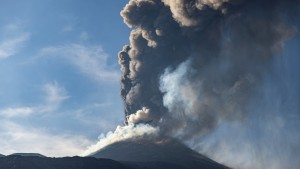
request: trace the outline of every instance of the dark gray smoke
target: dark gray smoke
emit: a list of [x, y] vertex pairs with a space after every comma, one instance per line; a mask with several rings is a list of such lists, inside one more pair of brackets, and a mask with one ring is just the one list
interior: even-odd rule
[[244, 123], [253, 116], [254, 99], [261, 97], [258, 93], [262, 88], [266, 74], [271, 69], [274, 59], [283, 55], [285, 44], [297, 34], [299, 15], [299, 0], [293, 0], [130, 0], [121, 13], [126, 24], [133, 29], [130, 36], [130, 45], [125, 46], [119, 54], [119, 62], [122, 70], [121, 93], [124, 100], [126, 117], [145, 107], [150, 111], [149, 115], [153, 120], [150, 124], [160, 127], [161, 134], [178, 138], [184, 141], [190, 141], [196, 138], [202, 138], [211, 133], [223, 123], [234, 122], [240, 122]]

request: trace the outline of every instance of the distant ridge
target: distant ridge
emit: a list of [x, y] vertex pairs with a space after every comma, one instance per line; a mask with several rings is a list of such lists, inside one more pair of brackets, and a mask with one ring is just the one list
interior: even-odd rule
[[15, 153], [8, 156], [17, 156], [32, 157], [47, 157], [43, 155], [38, 153]]
[[138, 169], [136, 168], [130, 168], [123, 164], [119, 162], [107, 159], [99, 159], [88, 157], [82, 158], [84, 157], [69, 157], [57, 158], [41, 157], [31, 156], [9, 155], [11, 156], [7, 156], [0, 158], [0, 169]]
[[0, 153], [0, 157], [5, 157], [5, 155], [1, 154]]

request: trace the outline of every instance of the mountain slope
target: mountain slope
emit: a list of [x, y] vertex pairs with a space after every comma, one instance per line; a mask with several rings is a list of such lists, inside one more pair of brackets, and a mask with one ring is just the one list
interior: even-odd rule
[[28, 156], [10, 155], [12, 156], [0, 157], [0, 169], [129, 169], [126, 165], [122, 164], [119, 162], [107, 159], [99, 159], [88, 157], [72, 157], [56, 158], [40, 157]]
[[[108, 146], [91, 155], [92, 157], [101, 158], [107, 158], [119, 161], [126, 161], [129, 165], [131, 161], [131, 163], [140, 167], [147, 166], [156, 165], [158, 166], [165, 165], [174, 166], [171, 168], [178, 167], [190, 169], [223, 169], [227, 167], [217, 163], [210, 159], [192, 150], [183, 144], [179, 142], [174, 140], [170, 140], [162, 142], [154, 142], [143, 140], [138, 140], [136, 141], [124, 141], [115, 143]], [[168, 166], [164, 168], [169, 168]], [[157, 164], [160, 163], [160, 165]]]

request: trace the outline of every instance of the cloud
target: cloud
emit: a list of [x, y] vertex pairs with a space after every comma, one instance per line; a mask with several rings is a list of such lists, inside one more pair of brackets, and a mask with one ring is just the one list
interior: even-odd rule
[[31, 115], [35, 111], [33, 107], [19, 107], [17, 108], [7, 108], [0, 111], [0, 115], [2, 116], [9, 117], [17, 117], [15, 116], [22, 117]]
[[42, 88], [45, 93], [44, 102], [39, 105], [34, 106], [30, 107], [11, 107], [0, 110], [0, 116], [8, 118], [19, 117], [26, 117], [36, 113], [40, 113], [51, 112], [57, 110], [63, 102], [69, 98], [69, 97], [65, 89], [56, 82], [52, 82], [54, 83], [47, 83], [42, 86]]
[[57, 82], [52, 82], [54, 83], [48, 83], [46, 84], [42, 87], [46, 94], [45, 103], [47, 103], [43, 106], [42, 107], [44, 108], [41, 108], [42, 110], [47, 112], [49, 111], [56, 110], [61, 104], [64, 101], [70, 97], [67, 93], [65, 89], [59, 85], [58, 84]]
[[87, 75], [91, 78], [99, 82], [117, 82], [120, 76], [118, 71], [114, 69], [114, 65], [108, 65], [107, 60], [108, 62], [108, 56], [103, 50], [100, 46], [89, 46], [78, 44], [67, 44], [67, 45], [47, 47], [40, 50], [39, 56], [56, 56], [63, 57], [78, 68], [81, 72]]
[[1, 37], [3, 37], [4, 38], [0, 38], [0, 59], [4, 59], [14, 55], [19, 52], [19, 51], [22, 47], [26, 41], [28, 41], [30, 37], [30, 33], [22, 31], [21, 28], [21, 26], [17, 24], [9, 24], [2, 28], [2, 32]]
[[1, 125], [0, 128], [0, 152], [7, 155], [14, 153], [21, 152], [27, 152], [40, 153], [47, 156], [54, 156], [58, 157], [67, 156], [72, 156], [80, 154], [87, 146], [91, 144], [90, 140], [84, 137], [79, 135], [61, 134], [54, 134], [50, 133], [43, 129], [39, 128], [32, 128], [24, 126], [8, 121], [0, 120]]
[[21, 107], [10, 107], [0, 110], [0, 150], [1, 154], [9, 155], [9, 154], [22, 152], [35, 153], [40, 153], [44, 155], [53, 157], [72, 156], [79, 155], [96, 140], [92, 140], [86, 137], [86, 133], [75, 135], [65, 131], [58, 127], [59, 132], [54, 129], [58, 126], [44, 126], [42, 125], [36, 126], [36, 124], [29, 125], [18, 123], [21, 121], [17, 118], [28, 118], [29, 121], [33, 116], [42, 115], [49, 112], [52, 117], [58, 115], [53, 115], [52, 112], [58, 110], [63, 102], [70, 98], [66, 90], [58, 82], [54, 81], [54, 82], [47, 83], [39, 87], [44, 92], [44, 96], [38, 104], [31, 107], [27, 106]]

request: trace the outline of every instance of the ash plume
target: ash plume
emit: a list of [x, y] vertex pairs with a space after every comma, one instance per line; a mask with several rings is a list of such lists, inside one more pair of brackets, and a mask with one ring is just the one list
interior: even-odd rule
[[[213, 129], [220, 119], [241, 120], [247, 116], [244, 109], [253, 91], [260, 82], [262, 73], [267, 70], [271, 60], [282, 52], [285, 41], [296, 33], [296, 27], [290, 23], [286, 23], [285, 19], [297, 11], [298, 1], [271, 1], [265, 0], [261, 1], [231, 0], [162, 0], [131, 0], [121, 13], [126, 24], [133, 29], [130, 36], [130, 45], [125, 46], [119, 54], [119, 61], [122, 72], [122, 83], [121, 94], [124, 100], [126, 116], [130, 115], [143, 107], [149, 108], [155, 123], [161, 126], [167, 132], [175, 133], [183, 128], [191, 131], [181, 136], [184, 140], [194, 134], [198, 134], [205, 130]], [[186, 64], [184, 73], [180, 73], [178, 69], [182, 64]], [[172, 74], [182, 75], [176, 79], [171, 78]], [[179, 89], [171, 88], [172, 84]]]
[[[296, 37], [297, 33], [299, 14], [299, 0], [293, 0], [163, 0], [130, 0], [121, 13], [125, 23], [133, 29], [130, 35], [130, 44], [125, 46], [119, 53], [119, 62], [122, 71], [121, 86], [121, 93], [125, 106], [126, 124], [137, 120], [134, 114], [143, 107], [149, 109], [148, 113], [138, 115], [146, 119], [151, 118], [150, 125], [160, 128], [160, 134], [170, 137], [174, 137], [186, 142], [197, 149], [202, 150], [195, 142], [202, 142], [208, 136], [218, 130], [218, 128], [226, 123], [239, 123], [246, 124], [259, 110], [254, 107], [258, 105], [265, 106], [260, 104], [255, 104], [255, 98], [262, 98], [258, 93], [262, 90], [268, 73], [272, 71], [274, 61], [284, 53], [285, 43]], [[207, 153], [213, 157], [215, 153], [206, 149]], [[299, 108], [295, 108], [294, 114], [299, 114]], [[262, 111], [262, 114], [268, 111]]]

